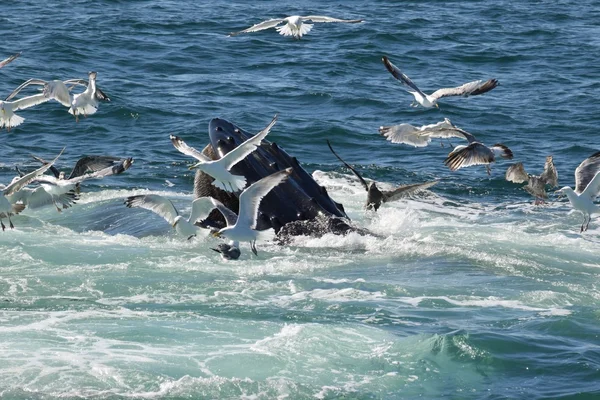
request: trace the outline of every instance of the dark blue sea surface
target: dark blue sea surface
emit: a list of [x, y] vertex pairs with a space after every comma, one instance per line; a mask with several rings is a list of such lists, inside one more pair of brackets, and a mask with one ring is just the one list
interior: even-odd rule
[[[157, 398], [335, 399], [339, 398], [512, 399], [600, 399], [600, 219], [595, 215], [587, 232], [578, 233], [583, 217], [553, 191], [546, 205], [534, 206], [532, 196], [503, 177], [510, 163], [521, 161], [530, 173], [542, 173], [546, 155], [553, 155], [561, 186], [574, 186], [574, 169], [599, 149], [600, 7], [592, 1], [456, 1], [232, 2], [228, 1], [20, 0], [2, 6], [0, 60], [22, 50], [21, 57], [0, 70], [2, 98], [27, 79], [86, 79], [88, 71], [98, 71], [98, 85], [112, 100], [79, 122], [55, 101], [17, 112], [26, 121], [1, 135], [0, 183], [9, 184], [17, 166], [29, 170], [37, 165], [30, 155], [51, 159], [66, 145], [56, 167], [67, 172], [82, 155], [101, 154], [135, 158], [133, 166], [122, 175], [83, 183], [80, 202], [59, 214], [53, 207], [25, 211], [12, 219], [16, 229], [0, 232], [0, 397], [8, 399]], [[123, 200], [133, 194], [157, 193], [170, 198], [185, 216], [191, 208], [193, 176], [190, 159], [174, 149], [168, 135], [174, 133], [199, 150], [208, 143], [208, 121], [221, 116], [252, 133], [262, 130], [276, 113], [279, 121], [268, 136], [299, 161], [347, 212], [356, 225], [378, 234], [296, 238], [289, 246], [260, 242], [256, 258], [243, 242], [240, 261], [224, 261], [211, 249], [217, 242], [213, 238], [181, 239], [162, 218], [146, 210], [125, 208]], [[512, 149], [515, 160], [492, 163], [490, 176], [483, 165], [451, 171], [442, 163], [451, 148], [445, 139], [420, 148], [390, 143], [377, 133], [380, 125], [436, 123], [446, 118], [487, 144], [502, 143]], [[478, 79], [498, 78], [500, 86], [481, 96], [441, 99], [439, 109], [411, 108], [412, 96], [387, 72], [380, 58], [385, 54], [426, 93]], [[382, 187], [439, 179], [427, 194], [383, 205], [377, 213], [362, 210], [366, 194], [357, 179], [327, 149], [326, 138], [346, 161]], [[291, 15], [321, 15], [365, 21], [359, 24], [317, 24], [300, 41], [282, 36], [273, 29], [231, 37], [227, 36], [261, 21]]]

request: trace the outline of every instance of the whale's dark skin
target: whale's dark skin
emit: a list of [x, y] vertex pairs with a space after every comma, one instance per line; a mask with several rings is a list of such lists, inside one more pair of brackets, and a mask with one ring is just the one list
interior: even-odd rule
[[[247, 186], [279, 170], [292, 167], [293, 172], [286, 181], [275, 187], [260, 203], [256, 229], [261, 230], [272, 228], [279, 233], [286, 224], [293, 222], [294, 229], [283, 229], [286, 234], [295, 235], [301, 234], [318, 236], [329, 232], [342, 234], [354, 231], [366, 233], [363, 229], [352, 227], [342, 205], [332, 200], [324, 187], [315, 182], [311, 175], [302, 168], [295, 157], [289, 155], [276, 144], [263, 139], [262, 144], [252, 153], [229, 170], [234, 174], [246, 176]], [[209, 126], [210, 143], [202, 152], [213, 159], [220, 158], [253, 135], [246, 132], [237, 126], [223, 119], [215, 118], [210, 121]], [[217, 198], [233, 211], [237, 211], [239, 207], [236, 194], [225, 192], [211, 184], [212, 178], [197, 170], [194, 185], [195, 197], [210, 196]], [[224, 222], [218, 212], [213, 212], [204, 224], [218, 227], [223, 226]], [[324, 220], [334, 219], [335, 223], [323, 223]]]

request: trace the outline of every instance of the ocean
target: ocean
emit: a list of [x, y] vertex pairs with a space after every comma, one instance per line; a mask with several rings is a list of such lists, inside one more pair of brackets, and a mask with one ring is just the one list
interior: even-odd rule
[[[600, 218], [593, 217], [587, 232], [579, 233], [583, 216], [552, 191], [546, 205], [537, 206], [521, 186], [503, 179], [509, 165], [520, 160], [531, 174], [542, 173], [546, 155], [553, 155], [561, 186], [575, 186], [574, 169], [598, 149], [600, 9], [593, 1], [346, 1], [342, 2], [110, 0], [21, 0], [4, 5], [0, 18], [2, 37], [0, 60], [22, 50], [21, 57], [0, 70], [2, 98], [27, 79], [87, 78], [88, 71], [98, 71], [97, 84], [112, 100], [78, 122], [58, 103], [50, 102], [17, 112], [26, 119], [19, 127], [1, 133], [0, 183], [8, 184], [15, 175], [15, 166], [30, 171], [38, 165], [30, 155], [51, 159], [67, 146], [55, 166], [67, 172], [84, 154], [134, 157], [134, 165], [122, 175], [84, 182], [79, 203], [59, 213], [52, 207], [25, 211], [13, 218], [15, 228], [0, 232], [0, 398], [9, 399], [589, 399], [600, 398]], [[260, 241], [256, 257], [243, 242], [239, 261], [226, 261], [210, 249], [219, 242], [213, 238], [181, 239], [163, 219], [148, 210], [126, 208], [123, 201], [130, 195], [153, 193], [169, 198], [187, 216], [193, 196], [192, 160], [173, 149], [168, 134], [180, 136], [190, 145], [202, 149], [208, 142], [208, 122], [217, 116], [254, 133], [262, 130], [276, 113], [280, 118], [268, 137], [296, 158], [346, 211], [354, 224], [376, 234], [297, 238], [285, 246]], [[515, 159], [492, 163], [490, 176], [482, 165], [451, 171], [442, 163], [452, 145], [465, 144], [458, 139], [438, 141], [421, 148], [387, 142], [378, 132], [379, 125], [437, 123], [446, 117], [487, 144], [502, 143], [511, 148]], [[388, 72], [380, 59], [385, 55], [427, 93], [478, 79], [498, 78], [500, 86], [482, 96], [440, 99], [440, 109], [411, 108], [412, 98]], [[347, 162], [382, 188], [437, 179], [439, 183], [423, 194], [383, 205], [377, 212], [363, 210], [366, 193], [355, 176], [328, 151], [326, 139]], [[263, 20], [297, 14], [365, 20], [359, 24], [317, 24], [301, 41], [282, 36], [273, 29], [231, 37], [226, 36]]]

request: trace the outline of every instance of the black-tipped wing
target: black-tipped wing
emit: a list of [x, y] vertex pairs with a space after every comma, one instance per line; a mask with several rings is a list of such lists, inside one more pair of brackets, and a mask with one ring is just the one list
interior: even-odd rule
[[105, 177], [113, 175], [117, 175], [127, 170], [131, 166], [133, 162], [133, 158], [128, 158], [120, 162], [102, 169], [98, 170], [94, 172], [82, 175], [69, 179], [71, 182], [78, 183], [88, 179], [101, 179]]
[[585, 160], [576, 168], [575, 173], [575, 177], [576, 187], [575, 191], [577, 194], [581, 194], [599, 171], [600, 171], [600, 151], [595, 153], [591, 156]]
[[[50, 166], [50, 170], [55, 177], [58, 178], [59, 178], [60, 174], [60, 172], [54, 165]], [[48, 162], [41, 158], [34, 155], [30, 156], [35, 160], [39, 162], [44, 165], [48, 164]]]
[[71, 179], [79, 177], [85, 175], [83, 174], [99, 171], [112, 166], [119, 165], [122, 159], [118, 157], [108, 156], [86, 156], [79, 159], [73, 169], [69, 175], [66, 179]]
[[21, 52], [18, 53], [13, 55], [1, 61], [0, 62], [0, 68], [4, 67], [5, 66], [13, 61], [21, 55]]
[[454, 96], [461, 96], [465, 97], [483, 94], [493, 89], [499, 85], [497, 79], [491, 79], [486, 81], [480, 80], [475, 81], [464, 84], [458, 87], [452, 88], [443, 88], [438, 90], [431, 94], [431, 97], [438, 99], [443, 97]]
[[407, 87], [412, 89], [408, 91], [416, 91], [424, 97], [427, 96], [407, 77], [402, 71], [389, 61], [389, 60], [386, 56], [382, 56], [382, 60], [385, 66], [390, 73]]
[[444, 160], [444, 164], [449, 167], [451, 171], [454, 171], [464, 167], [476, 165], [488, 164], [495, 161], [494, 153], [491, 149], [479, 142], [473, 142], [467, 146], [451, 152], [448, 157]]
[[53, 165], [63, 152], [64, 147], [57, 156], [50, 162], [44, 165], [36, 170], [29, 173], [17, 179], [16, 179], [3, 189], [3, 194], [6, 196], [18, 191], [19, 190], [24, 187], [39, 176], [43, 174]]
[[518, 183], [529, 182], [529, 176], [525, 170], [522, 162], [518, 162], [510, 166], [507, 170], [505, 176], [506, 180], [511, 182]]
[[403, 185], [389, 191], [382, 191], [383, 197], [383, 202], [391, 202], [410, 195], [411, 194], [421, 190], [425, 190], [434, 185], [438, 183], [438, 181], [431, 181], [427, 182], [414, 184]]
[[276, 19], [272, 19], [261, 22], [241, 31], [235, 32], [230, 33], [229, 36], [233, 36], [238, 35], [244, 33], [254, 32], [275, 27], [285, 20], [285, 18], [280, 18]]
[[336, 157], [340, 161], [357, 176], [363, 186], [367, 191], [369, 190], [369, 186], [367, 183], [358, 172], [341, 158], [333, 149], [329, 141], [327, 139], [327, 143], [330, 150]]
[[212, 161], [212, 160], [196, 149], [192, 147], [187, 145], [182, 139], [174, 135], [170, 135], [170, 139], [174, 147], [179, 151], [184, 154], [192, 157], [196, 159], [201, 162], [208, 162]]

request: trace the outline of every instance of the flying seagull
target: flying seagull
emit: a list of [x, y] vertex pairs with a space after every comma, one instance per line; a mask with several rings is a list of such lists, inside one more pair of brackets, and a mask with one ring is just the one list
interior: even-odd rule
[[507, 181], [518, 183], [528, 182], [524, 189], [536, 198], [534, 205], [536, 205], [544, 203], [544, 199], [548, 198], [546, 191], [546, 186], [549, 185], [553, 187], [558, 187], [558, 174], [553, 162], [553, 156], [547, 156], [545, 161], [544, 172], [538, 176], [529, 174], [526, 172], [522, 162], [511, 165], [507, 170], [505, 176]]
[[513, 159], [513, 152], [505, 145], [498, 143], [490, 147], [476, 140], [473, 135], [459, 128], [460, 130], [469, 143], [468, 145], [458, 145], [449, 153], [448, 157], [444, 160], [444, 164], [449, 167], [451, 171], [455, 171], [461, 168], [476, 165], [485, 165], [489, 176], [491, 173], [489, 164], [495, 161], [498, 156], [507, 159]]
[[359, 173], [339, 156], [333, 149], [328, 139], [327, 143], [331, 152], [349, 169], [356, 175], [367, 192], [367, 200], [365, 204], [365, 209], [369, 210], [373, 209], [377, 211], [381, 204], [397, 200], [407, 196], [417, 191], [425, 190], [439, 182], [437, 181], [431, 181], [422, 183], [403, 185], [389, 191], [381, 191], [374, 182], [367, 183]]
[[133, 158], [128, 158], [98, 170], [91, 173], [82, 173], [76, 176], [70, 176], [66, 178], [63, 172], [60, 172], [58, 176], [43, 175], [35, 178], [34, 181], [38, 182], [51, 197], [56, 209], [60, 212], [62, 208], [68, 208], [72, 203], [66, 202], [67, 197], [72, 197], [68, 193], [74, 193], [79, 191], [78, 186], [84, 181], [90, 179], [101, 179], [108, 176], [120, 174], [130, 168], [133, 162]]
[[[13, 91], [5, 100], [9, 100], [16, 96], [21, 90], [30, 85], [39, 85], [43, 86], [43, 93], [48, 99], [52, 99], [69, 108], [68, 112], [75, 116], [77, 122], [80, 114], [86, 116], [96, 113], [98, 106], [98, 101], [110, 101], [110, 98], [101, 90], [96, 85], [96, 81], [97, 73], [92, 71], [88, 75], [88, 80], [81, 79], [57, 80], [46, 81], [38, 79], [30, 79], [22, 84]], [[77, 86], [81, 86], [86, 87], [84, 91], [76, 94], [72, 94], [72, 89]]]
[[458, 138], [467, 140], [469, 142], [475, 141], [473, 135], [457, 127], [446, 117], [443, 121], [433, 124], [416, 127], [407, 123], [391, 126], [380, 126], [379, 133], [392, 143], [399, 143], [411, 145], [417, 147], [424, 147], [428, 145], [433, 138]]
[[212, 233], [216, 237], [224, 237], [234, 242], [250, 242], [252, 252], [257, 256], [256, 241], [260, 237], [260, 232], [255, 230], [259, 206], [263, 198], [276, 186], [283, 182], [293, 171], [292, 167], [278, 171], [255, 182], [245, 189], [239, 196], [239, 210], [237, 218], [229, 217], [225, 216], [226, 210], [225, 206], [220, 206], [216, 207], [224, 214], [228, 226]]
[[28, 96], [18, 100], [12, 101], [4, 101], [0, 100], [0, 129], [4, 127], [9, 131], [13, 127], [20, 125], [25, 119], [15, 114], [16, 111], [32, 107], [33, 106], [47, 102], [49, 99], [43, 94], [35, 94], [37, 95]]
[[59, 154], [49, 163], [21, 177], [15, 177], [9, 185], [1, 188], [0, 199], [0, 225], [3, 231], [6, 228], [2, 220], [5, 216], [8, 219], [10, 228], [15, 228], [10, 218], [11, 215], [16, 214], [24, 209], [26, 205], [20, 204], [12, 204], [10, 200], [10, 196], [15, 194], [36, 178], [41, 175], [49, 169], [63, 152], [64, 147]]
[[558, 190], [567, 196], [573, 208], [583, 213], [584, 218], [581, 227], [580, 233], [587, 230], [591, 219], [591, 214], [600, 213], [600, 207], [594, 203], [595, 198], [600, 194], [600, 151], [595, 153], [580, 164], [575, 171], [575, 190], [567, 186]]
[[0, 62], [0, 68], [2, 68], [13, 61], [21, 55], [21, 52], [19, 52], [1, 61]]
[[393, 64], [389, 60], [385, 55], [382, 58], [384, 64], [390, 73], [404, 85], [406, 90], [415, 97], [415, 101], [410, 105], [415, 107], [419, 104], [424, 107], [428, 108], [435, 107], [439, 107], [437, 103], [440, 98], [451, 96], [460, 96], [465, 97], [483, 94], [493, 89], [499, 85], [497, 79], [491, 79], [486, 81], [480, 80], [470, 82], [454, 88], [446, 88], [438, 89], [430, 95], [424, 93], [411, 81], [409, 77], [405, 74]]
[[170, 139], [176, 149], [182, 153], [197, 159], [199, 162], [189, 168], [191, 169], [197, 168], [214, 178], [213, 185], [223, 190], [234, 192], [242, 190], [246, 185], [246, 177], [239, 175], [233, 175], [229, 170], [236, 164], [242, 160], [251, 153], [258, 147], [277, 121], [277, 114], [266, 128], [254, 136], [250, 138], [228, 153], [218, 160], [212, 160], [194, 148], [189, 146], [180, 138], [170, 134]]
[[313, 24], [304, 23], [307, 21], [311, 21], [314, 23], [328, 23], [332, 22], [349, 23], [358, 23], [363, 21], [362, 19], [348, 20], [333, 18], [325, 16], [298, 16], [296, 15], [283, 18], [270, 19], [254, 25], [241, 31], [230, 33], [229, 36], [234, 36], [239, 34], [259, 31], [275, 27], [275, 28], [282, 36], [291, 36], [296, 39], [300, 39], [304, 35], [308, 33], [312, 29]]
[[125, 205], [130, 208], [134, 207], [147, 209], [162, 217], [175, 229], [177, 233], [189, 240], [196, 236], [202, 228], [194, 223], [206, 219], [212, 210], [216, 207], [215, 203], [219, 201], [210, 197], [201, 197], [193, 200], [190, 214], [187, 220], [181, 215], [170, 200], [162, 196], [154, 194], [142, 195], [131, 196], [126, 199]]

